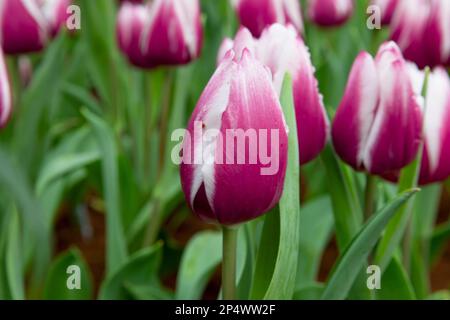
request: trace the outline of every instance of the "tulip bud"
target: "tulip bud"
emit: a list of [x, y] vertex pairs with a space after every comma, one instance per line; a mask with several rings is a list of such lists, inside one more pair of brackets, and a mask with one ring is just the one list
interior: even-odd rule
[[161, 65], [176, 65], [185, 64], [198, 57], [201, 51], [203, 35], [201, 20], [200, 6], [198, 0], [155, 0], [150, 6], [149, 16], [145, 25], [143, 35], [143, 53], [151, 67], [155, 67]]
[[136, 4], [125, 2], [120, 8], [117, 19], [116, 31], [119, 47], [131, 63], [138, 67], [147, 68], [153, 66], [143, 53], [142, 46], [143, 45], [141, 40], [146, 19], [148, 14], [147, 9], [144, 5]]
[[250, 30], [252, 34], [256, 37], [260, 36], [265, 27], [275, 23], [286, 24], [292, 24], [299, 32], [303, 32], [303, 22], [301, 12], [300, 4], [298, 0], [237, 0], [235, 3], [236, 10], [240, 20], [241, 24]]
[[[426, 105], [424, 125], [424, 149], [421, 166], [419, 182], [421, 185], [446, 180], [450, 175], [450, 79], [445, 69], [438, 67], [429, 74], [426, 96]], [[421, 93], [425, 75], [423, 71], [419, 71], [415, 65], [410, 64], [409, 69], [411, 78], [415, 84], [414, 89], [417, 94]]]
[[234, 225], [257, 217], [268, 211], [278, 202], [282, 192], [287, 163], [287, 133], [282, 111], [277, 94], [273, 86], [269, 70], [253, 57], [249, 50], [244, 50], [240, 59], [230, 50], [220, 64], [203, 92], [190, 120], [183, 142], [183, 160], [181, 166], [181, 182], [187, 201], [194, 212], [205, 220], [227, 225]]
[[443, 65], [450, 66], [450, 0], [435, 0], [431, 2], [431, 10], [425, 35], [425, 45], [423, 47], [428, 53], [429, 62], [428, 65], [432, 67], [438, 65]]
[[1, 25], [0, 29], [2, 45], [3, 49], [6, 54], [18, 54], [39, 51], [45, 46], [48, 36], [48, 25], [40, 9], [36, 0], [2, 0], [0, 3], [0, 17]]
[[343, 160], [357, 170], [365, 170], [373, 174], [384, 174], [401, 169], [414, 159], [420, 143], [422, 124], [422, 114], [420, 108], [421, 98], [414, 92], [408, 69], [399, 49], [395, 43], [389, 42], [381, 46], [375, 60], [366, 52], [360, 53], [353, 65], [343, 99], [338, 109], [333, 122], [332, 135], [335, 150]]
[[399, 0], [372, 0], [371, 4], [379, 7], [381, 14], [381, 24], [386, 25], [390, 24], [393, 15], [399, 2]]
[[10, 84], [4, 57], [2, 50], [0, 50], [0, 128], [5, 126], [10, 116], [12, 109], [12, 98]]
[[58, 34], [59, 30], [65, 25], [68, 18], [67, 8], [71, 5], [71, 0], [44, 0], [42, 7], [42, 11], [44, 15], [48, 22], [50, 30], [50, 34], [53, 38]]
[[[242, 27], [236, 36], [233, 45], [234, 50], [238, 56], [245, 48], [255, 53], [256, 58], [271, 70], [273, 82], [278, 94], [280, 94], [283, 80], [287, 72], [290, 74], [293, 81], [293, 96], [296, 115], [300, 157], [300, 164], [305, 164], [315, 158], [321, 152], [328, 138], [329, 125], [328, 120], [315, 76], [308, 49], [296, 32], [294, 28], [275, 24], [264, 30], [259, 40], [253, 38], [248, 30]], [[220, 56], [224, 50], [220, 50], [218, 60], [220, 61]], [[229, 46], [229, 43], [225, 45], [225, 40], [221, 47]]]
[[308, 0], [308, 15], [311, 21], [319, 25], [324, 26], [337, 26], [342, 24], [348, 20], [351, 16], [353, 12], [353, 0]]

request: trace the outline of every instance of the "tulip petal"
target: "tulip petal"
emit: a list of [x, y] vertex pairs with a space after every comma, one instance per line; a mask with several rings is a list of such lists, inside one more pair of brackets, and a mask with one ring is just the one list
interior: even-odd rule
[[365, 148], [375, 117], [375, 113], [377, 109], [379, 91], [377, 70], [373, 59], [367, 52], [363, 52], [358, 55], [351, 70], [348, 82], [343, 99], [338, 109], [333, 122], [332, 133], [333, 143], [336, 151], [341, 158], [355, 169], [359, 170], [364, 168], [364, 160]]

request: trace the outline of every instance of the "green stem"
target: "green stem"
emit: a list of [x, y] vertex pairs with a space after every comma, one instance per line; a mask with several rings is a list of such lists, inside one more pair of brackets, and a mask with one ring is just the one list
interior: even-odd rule
[[365, 196], [364, 211], [364, 217], [366, 222], [372, 215], [374, 211], [375, 206], [376, 194], [376, 189], [377, 185], [375, 176], [368, 174], [367, 173], [366, 180]]
[[149, 186], [151, 183], [151, 156], [150, 158], [151, 150], [151, 139], [153, 127], [152, 126], [152, 105], [151, 94], [152, 74], [153, 73], [149, 72], [144, 75], [144, 94], [145, 98], [144, 113], [144, 146], [143, 150], [144, 156], [143, 155], [144, 163], [144, 176], [146, 181], [144, 183], [146, 192], [150, 191], [149, 190]]
[[155, 198], [153, 201], [152, 207], [151, 208], [152, 214], [150, 214], [149, 220], [146, 232], [145, 233], [143, 244], [144, 247], [150, 246], [155, 243], [156, 240], [159, 232], [162, 218], [162, 212], [159, 198]]
[[165, 157], [166, 147], [168, 143], [166, 140], [168, 135], [167, 135], [169, 116], [170, 107], [172, 99], [173, 86], [174, 74], [175, 70], [168, 70], [165, 81], [163, 94], [164, 94], [163, 98], [161, 116], [160, 128], [159, 155], [159, 163], [158, 178], [164, 170], [164, 161]]
[[224, 226], [222, 230], [223, 232], [223, 253], [222, 274], [222, 278], [223, 300], [232, 300], [236, 299], [236, 256], [237, 234], [237, 228], [232, 228]]

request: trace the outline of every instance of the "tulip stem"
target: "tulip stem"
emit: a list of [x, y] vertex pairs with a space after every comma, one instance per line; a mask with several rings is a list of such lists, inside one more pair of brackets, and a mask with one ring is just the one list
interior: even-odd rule
[[228, 227], [224, 226], [222, 230], [223, 230], [223, 251], [222, 274], [222, 280], [223, 300], [232, 300], [236, 298], [236, 256], [237, 234], [237, 228], [233, 227]]
[[366, 180], [365, 195], [364, 212], [364, 216], [366, 222], [372, 215], [374, 211], [375, 205], [377, 181], [375, 176], [368, 174], [367, 173]]

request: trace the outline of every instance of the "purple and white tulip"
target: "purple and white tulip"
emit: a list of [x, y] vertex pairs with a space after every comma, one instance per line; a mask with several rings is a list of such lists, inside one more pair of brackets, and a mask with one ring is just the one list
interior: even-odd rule
[[49, 26], [40, 8], [37, 0], [2, 0], [0, 3], [0, 24], [1, 40], [3, 51], [7, 54], [19, 54], [39, 51], [43, 49], [48, 39], [49, 31]]
[[391, 39], [397, 42], [401, 49], [406, 59], [413, 61], [421, 68], [428, 66], [433, 67], [439, 65], [450, 65], [450, 0], [400, 0], [396, 11], [393, 17], [391, 25], [392, 28]]
[[260, 39], [254, 39], [246, 28], [242, 28], [236, 35], [234, 42], [229, 39], [225, 39], [219, 51], [219, 61], [227, 48], [232, 47], [238, 56], [245, 49], [254, 52], [255, 57], [270, 69], [272, 73], [272, 79], [278, 94], [280, 94], [284, 77], [288, 72], [291, 76], [293, 81], [293, 95], [296, 115], [300, 157], [300, 164], [305, 164], [317, 157], [325, 145], [329, 135], [329, 123], [320, 93], [318, 89], [318, 83], [314, 75], [314, 70], [308, 49], [293, 27], [274, 24], [263, 31]]
[[[241, 55], [235, 55], [231, 49], [223, 59], [203, 92], [191, 117], [183, 143], [183, 158], [180, 171], [182, 187], [188, 203], [194, 212], [204, 220], [225, 225], [233, 225], [256, 218], [271, 209], [279, 200], [282, 193], [287, 163], [287, 131], [279, 99], [273, 85], [270, 72], [262, 63], [255, 59], [249, 50], [244, 50]], [[245, 140], [249, 139], [248, 143], [235, 145], [235, 138], [227, 138], [231, 134], [246, 133]], [[269, 155], [274, 162], [269, 165], [261, 156], [261, 152]]]
[[360, 53], [353, 65], [344, 95], [333, 122], [332, 135], [334, 146], [337, 153], [345, 162], [357, 170], [365, 170], [373, 174], [388, 174], [402, 168], [412, 161], [417, 153], [421, 138], [422, 126], [421, 97], [413, 91], [413, 82], [410, 78], [407, 65], [397, 45], [393, 41], [381, 45], [375, 60], [366, 52]]
[[148, 5], [134, 4], [125, 2], [121, 7], [117, 22], [117, 35], [120, 48], [127, 56], [132, 64], [144, 68], [152, 68], [163, 65], [179, 65], [188, 63], [199, 56], [202, 47], [203, 33], [201, 21], [199, 0], [156, 0]]
[[381, 14], [381, 24], [384, 25], [389, 25], [396, 9], [399, 2], [399, 0], [372, 0], [371, 5], [374, 5], [379, 7]]
[[291, 24], [301, 33], [303, 32], [303, 21], [301, 11], [300, 2], [297, 0], [236, 0], [233, 1], [237, 14], [242, 25], [250, 30], [255, 37], [259, 37], [265, 28], [275, 23], [279, 23], [284, 25]]
[[[429, 74], [428, 85], [426, 95], [426, 106], [424, 122], [424, 151], [422, 159], [419, 181], [421, 185], [442, 181], [450, 176], [450, 80], [446, 70], [441, 67], [437, 67]], [[424, 71], [419, 71], [414, 64], [409, 64], [410, 75], [414, 85], [414, 89], [417, 95], [421, 93], [425, 75]]]
[[4, 127], [8, 121], [10, 117], [12, 109], [12, 96], [10, 84], [7, 69], [3, 52], [0, 49], [0, 128]]
[[347, 21], [351, 17], [353, 13], [353, 0], [308, 0], [308, 13], [309, 19], [318, 25], [327, 27], [330, 26], [337, 26], [341, 25]]

